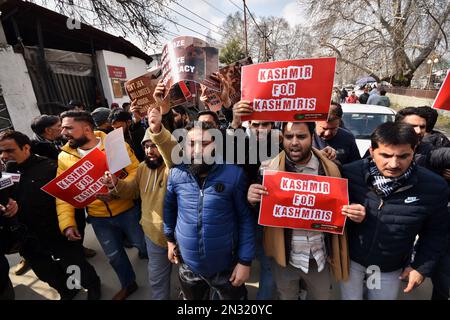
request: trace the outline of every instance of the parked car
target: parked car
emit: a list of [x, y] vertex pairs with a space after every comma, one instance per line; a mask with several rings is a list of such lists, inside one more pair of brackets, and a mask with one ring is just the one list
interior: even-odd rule
[[345, 103], [341, 104], [343, 111], [343, 119], [345, 127], [351, 131], [355, 137], [357, 146], [361, 156], [364, 155], [370, 146], [370, 137], [375, 128], [379, 125], [386, 122], [394, 121], [396, 112], [390, 108], [382, 106], [362, 104], [348, 104]]

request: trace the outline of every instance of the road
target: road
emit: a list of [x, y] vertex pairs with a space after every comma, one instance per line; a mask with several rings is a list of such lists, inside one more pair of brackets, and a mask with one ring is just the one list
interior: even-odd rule
[[[34, 273], [30, 271], [21, 276], [17, 276], [13, 273], [16, 264], [21, 260], [18, 254], [7, 256], [11, 267], [10, 272], [10, 277], [14, 285], [17, 300], [55, 300], [59, 299], [58, 293], [43, 282], [37, 279]], [[96, 250], [98, 255], [88, 260], [94, 266], [102, 281], [102, 299], [109, 300], [120, 288], [120, 284], [113, 270], [110, 266], [92, 230], [90, 225], [88, 225], [86, 231], [85, 245]], [[150, 296], [150, 290], [147, 278], [147, 260], [139, 260], [137, 250], [135, 248], [126, 250], [134, 267], [139, 288], [134, 294], [129, 297], [130, 300], [148, 300]], [[399, 299], [404, 300], [429, 300], [431, 296], [431, 291], [432, 287], [428, 278], [421, 286], [409, 294], [400, 293]], [[247, 283], [248, 293], [249, 299], [255, 299], [258, 286], [258, 278], [259, 272], [258, 263], [254, 262], [252, 268], [251, 277]], [[174, 268], [172, 274], [172, 286], [171, 299], [180, 299], [179, 294], [180, 291], [178, 282], [176, 268]], [[86, 299], [87, 295], [86, 292], [80, 292], [75, 299], [80, 300]], [[339, 291], [334, 284], [333, 295], [333, 299], [339, 299]]]

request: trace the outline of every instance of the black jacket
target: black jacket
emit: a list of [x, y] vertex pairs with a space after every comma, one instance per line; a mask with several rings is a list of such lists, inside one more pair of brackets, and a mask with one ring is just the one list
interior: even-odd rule
[[26, 225], [31, 236], [45, 242], [49, 242], [57, 240], [65, 239], [59, 230], [55, 198], [40, 189], [55, 177], [57, 169], [57, 163], [50, 159], [32, 154], [26, 161], [18, 165], [16, 170], [10, 170], [21, 174], [20, 181], [16, 186], [11, 197], [17, 201], [19, 209], [17, 215], [20, 222]]
[[361, 159], [361, 158], [356, 142], [355, 138], [349, 130], [345, 128], [338, 128], [337, 134], [333, 138], [329, 140], [325, 140], [321, 138], [314, 132], [313, 137], [312, 146], [320, 150], [321, 150], [327, 146], [331, 146], [332, 148], [336, 150], [336, 161], [341, 165], [353, 162]]
[[373, 265], [379, 266], [382, 272], [388, 272], [400, 269], [408, 264], [416, 236], [420, 235], [416, 246], [415, 260], [410, 265], [424, 276], [429, 276], [432, 272], [440, 255], [445, 249], [449, 219], [449, 214], [447, 210], [448, 185], [441, 177], [418, 165], [405, 185], [389, 196], [384, 198], [377, 196], [369, 182], [368, 159], [364, 159], [347, 165], [343, 166], [343, 176], [348, 179], [350, 202], [364, 205], [366, 209], [366, 217], [362, 223], [357, 224], [347, 220], [350, 255], [352, 260], [366, 267]]
[[57, 161], [58, 155], [60, 151], [60, 149], [53, 143], [48, 141], [44, 141], [36, 140], [36, 139], [31, 141], [31, 149], [32, 153]]
[[431, 133], [423, 138], [422, 141], [423, 142], [431, 143], [435, 148], [446, 147], [450, 147], [450, 141], [446, 136], [446, 135], [441, 132], [433, 130]]
[[137, 124], [132, 124], [129, 129], [129, 130], [125, 135], [125, 140], [130, 146], [133, 150], [137, 159], [140, 162], [144, 161], [145, 157], [145, 153], [142, 144], [142, 140], [144, 137], [146, 128], [140, 123]]
[[368, 98], [369, 98], [369, 94], [368, 93], [364, 93], [360, 95], [359, 98], [359, 102], [362, 104], [367, 104]]

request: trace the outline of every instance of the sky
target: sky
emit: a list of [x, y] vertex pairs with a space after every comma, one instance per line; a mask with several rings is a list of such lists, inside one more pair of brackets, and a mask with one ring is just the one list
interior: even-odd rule
[[[160, 40], [162, 45], [145, 49], [139, 39], [134, 36], [128, 36], [125, 38], [134, 44], [148, 54], [160, 53], [164, 44], [174, 38], [174, 34], [194, 36], [205, 40], [209, 28], [215, 40], [220, 40], [220, 36], [217, 32], [221, 30], [215, 26], [222, 26], [228, 14], [233, 14], [238, 11], [243, 12], [243, 0], [176, 0], [168, 5], [168, 11], [170, 18], [187, 28], [176, 25], [168, 20], [160, 19], [165, 25], [165, 32]], [[293, 26], [304, 20], [301, 7], [296, 0], [246, 0], [247, 6], [259, 23], [259, 17], [268, 16], [283, 17]], [[36, 3], [55, 11], [55, 0], [35, 0]], [[115, 30], [104, 30], [112, 34], [116, 34]], [[203, 20], [197, 16], [199, 16], [206, 20]], [[188, 20], [189, 18], [195, 21]]]
[[[171, 17], [177, 22], [197, 32], [194, 32], [182, 27], [174, 25], [174, 24], [165, 20], [166, 26], [168, 31], [180, 35], [188, 35], [206, 39], [201, 34], [206, 35], [208, 31], [208, 27], [210, 28], [214, 37], [219, 40], [220, 36], [216, 32], [221, 30], [184, 9], [186, 8], [216, 25], [221, 26], [228, 14], [232, 14], [243, 8], [243, 0], [222, 0], [218, 1], [210, 0], [179, 0], [178, 3], [182, 6], [172, 3], [168, 7], [204, 25], [205, 27], [193, 22], [173, 11], [169, 10]], [[296, 0], [247, 0], [247, 5], [258, 22], [258, 17], [265, 16], [269, 16], [284, 17], [292, 26], [298, 23], [302, 18], [302, 9]], [[173, 36], [166, 33], [161, 41], [169, 41]], [[160, 48], [148, 49], [147, 53], [159, 52]], [[137, 40], [129, 39], [133, 43], [140, 47]]]

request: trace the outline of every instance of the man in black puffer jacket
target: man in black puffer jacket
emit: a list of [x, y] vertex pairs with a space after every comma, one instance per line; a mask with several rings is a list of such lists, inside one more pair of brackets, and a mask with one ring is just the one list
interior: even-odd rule
[[[349, 281], [341, 284], [342, 299], [362, 299], [364, 278], [368, 273], [377, 272], [367, 279], [368, 299], [396, 299], [400, 285], [399, 277], [405, 279], [409, 278], [407, 287], [403, 292], [409, 292], [416, 286], [420, 285], [424, 279], [432, 274], [440, 256], [445, 249], [449, 219], [447, 204], [449, 189], [446, 181], [436, 174], [413, 163], [413, 157], [418, 138], [412, 126], [401, 122], [393, 123], [389, 122], [379, 126], [372, 135], [370, 152], [372, 157], [343, 166], [343, 176], [348, 178], [349, 186], [350, 202], [363, 204], [366, 208], [366, 218], [361, 224], [347, 223], [351, 264]], [[411, 253], [417, 234], [419, 238], [415, 246], [415, 258], [410, 262]]]
[[[450, 225], [447, 232], [448, 238], [447, 245], [447, 249], [445, 253], [441, 257], [431, 278], [433, 285], [432, 300], [448, 300], [450, 297]], [[450, 206], [449, 208], [449, 216], [450, 214]]]
[[[434, 273], [431, 277], [433, 287], [432, 300], [448, 300], [450, 297], [450, 224], [447, 234], [448, 235], [447, 250], [440, 259], [437, 265]], [[440, 171], [440, 172], [446, 180], [450, 187], [450, 181], [449, 177], [450, 173], [450, 162], [447, 160], [450, 159], [450, 148], [440, 148], [434, 151], [436, 156], [432, 158], [430, 162], [433, 167]], [[449, 209], [449, 217], [450, 215], [450, 206]]]

